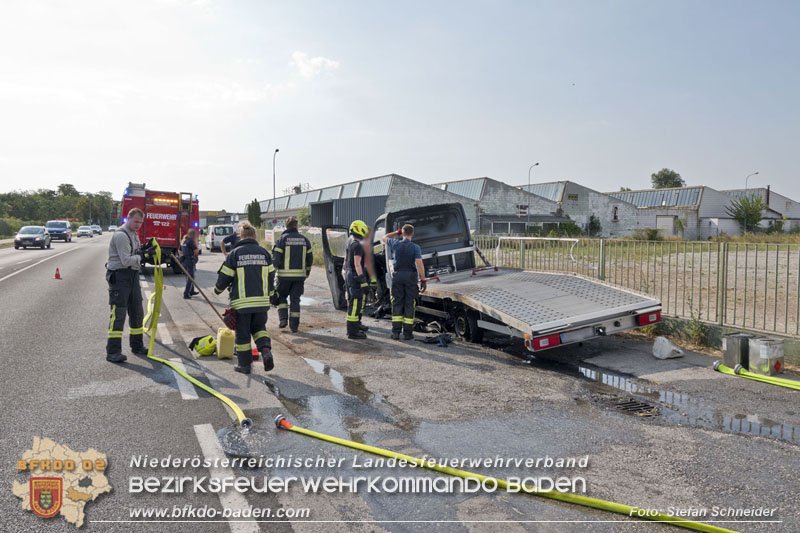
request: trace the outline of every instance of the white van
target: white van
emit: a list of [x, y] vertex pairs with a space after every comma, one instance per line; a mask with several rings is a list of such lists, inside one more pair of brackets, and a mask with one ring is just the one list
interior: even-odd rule
[[210, 251], [221, 251], [221, 244], [223, 239], [228, 236], [233, 234], [235, 230], [234, 225], [227, 224], [225, 225], [209, 225], [206, 231], [205, 242], [206, 248]]

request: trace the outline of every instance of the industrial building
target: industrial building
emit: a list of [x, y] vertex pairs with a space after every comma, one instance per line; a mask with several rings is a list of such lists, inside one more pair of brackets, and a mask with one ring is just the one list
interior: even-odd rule
[[[770, 211], [775, 214], [781, 219], [785, 219], [783, 228], [786, 232], [800, 228], [800, 203], [771, 190], [770, 186], [763, 188], [735, 189], [721, 191], [735, 198], [741, 198], [747, 195], [749, 196], [756, 195], [760, 196]], [[768, 226], [771, 218], [762, 221], [761, 226]]]
[[598, 236], [613, 237], [630, 235], [637, 228], [637, 224], [639, 212], [636, 206], [624, 200], [602, 193], [568, 180], [559, 181], [517, 186], [518, 188], [547, 199], [555, 203], [562, 213], [567, 216], [586, 231], [593, 215], [600, 225]]
[[478, 220], [478, 209], [477, 202], [465, 197], [445, 191], [439, 188], [424, 184], [396, 174], [365, 179], [280, 197], [273, 200], [259, 201], [262, 220], [269, 222], [274, 218], [280, 220], [297, 215], [300, 209], [308, 208], [312, 226], [319, 227], [326, 225], [349, 225], [353, 220], [360, 219], [371, 225], [382, 213], [413, 207], [431, 205], [441, 203], [462, 203], [471, 227], [475, 227]]
[[[661, 230], [663, 236], [680, 235], [686, 239], [707, 239], [724, 233], [734, 235], [743, 233], [738, 223], [727, 211], [733, 196], [706, 186], [692, 186], [690, 187], [610, 192], [609, 195], [637, 206], [638, 210], [638, 228], [655, 228]], [[776, 213], [768, 211], [763, 214], [766, 220], [782, 218]]]
[[448, 192], [460, 195], [477, 202], [480, 212], [479, 229], [481, 233], [504, 234], [525, 234], [526, 228], [540, 228], [546, 224], [558, 225], [572, 221], [558, 212], [558, 203], [536, 194], [532, 194], [488, 177], [467, 179], [437, 183], [433, 186]]

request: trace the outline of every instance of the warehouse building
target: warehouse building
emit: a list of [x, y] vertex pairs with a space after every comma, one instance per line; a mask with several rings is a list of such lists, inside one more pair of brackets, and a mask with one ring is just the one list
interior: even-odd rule
[[590, 220], [593, 215], [600, 225], [599, 236], [614, 237], [630, 235], [637, 226], [638, 210], [636, 206], [626, 201], [594, 190], [574, 182], [566, 180], [517, 186], [519, 188], [545, 198], [556, 203], [563, 213], [571, 219], [584, 230], [588, 229]]
[[273, 207], [273, 200], [259, 201], [262, 220], [268, 222], [275, 218], [280, 221], [290, 216], [296, 216], [301, 208], [308, 208], [312, 226], [319, 227], [326, 225], [348, 225], [354, 220], [360, 219], [371, 225], [382, 213], [414, 207], [432, 205], [442, 203], [462, 203], [471, 227], [475, 227], [478, 217], [477, 203], [471, 199], [394, 174], [350, 182], [276, 198]]
[[558, 204], [541, 196], [524, 191], [488, 177], [475, 178], [437, 183], [433, 185], [445, 191], [463, 196], [477, 202], [480, 212], [479, 228], [481, 233], [506, 234], [526, 234], [526, 228], [540, 228], [549, 224], [556, 226], [572, 221], [558, 212]]
[[[686, 239], [706, 239], [722, 234], [738, 235], [742, 233], [738, 222], [726, 211], [733, 198], [729, 195], [706, 186], [694, 186], [690, 187], [612, 192], [606, 194], [638, 206], [638, 228], [658, 228], [664, 236], [679, 235]], [[768, 211], [764, 214], [766, 220], [780, 218], [776, 212]]]
[[[785, 219], [783, 228], [785, 232], [800, 228], [800, 203], [771, 190], [770, 186], [763, 188], [735, 189], [721, 191], [735, 198], [741, 198], [747, 195], [757, 195], [761, 197], [765, 205], [780, 218]], [[763, 220], [761, 226], [767, 227], [772, 219]]]

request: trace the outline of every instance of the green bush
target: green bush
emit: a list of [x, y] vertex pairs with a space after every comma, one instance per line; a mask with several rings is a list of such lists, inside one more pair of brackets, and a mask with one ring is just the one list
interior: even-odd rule
[[29, 225], [45, 225], [40, 221], [29, 221], [21, 220], [17, 218], [10, 217], [8, 218], [0, 218], [0, 237], [6, 238], [13, 237], [18, 232], [21, 227]]
[[634, 230], [633, 235], [634, 240], [640, 240], [657, 241], [664, 240], [660, 229], [652, 228], [643, 228]]

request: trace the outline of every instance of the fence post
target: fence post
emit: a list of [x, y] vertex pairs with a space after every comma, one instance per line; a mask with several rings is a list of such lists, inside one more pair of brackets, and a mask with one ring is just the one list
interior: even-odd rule
[[724, 325], [727, 308], [727, 281], [728, 259], [728, 242], [719, 243], [718, 250], [718, 254], [717, 297], [717, 322], [720, 326]]
[[600, 238], [599, 249], [599, 255], [598, 262], [599, 260], [598, 271], [598, 279], [604, 282], [605, 278], [605, 240]]
[[520, 265], [520, 269], [524, 269], [525, 267], [524, 254], [524, 243], [523, 239], [520, 238], [519, 243], [520, 243], [519, 256]]

